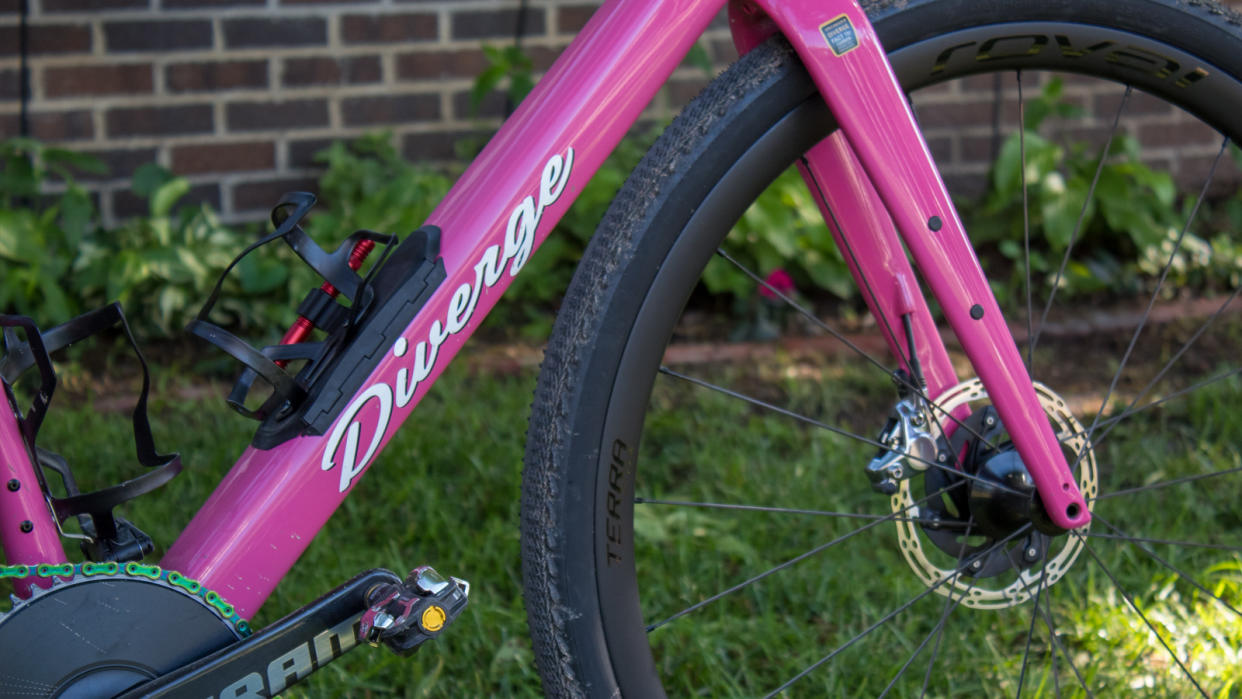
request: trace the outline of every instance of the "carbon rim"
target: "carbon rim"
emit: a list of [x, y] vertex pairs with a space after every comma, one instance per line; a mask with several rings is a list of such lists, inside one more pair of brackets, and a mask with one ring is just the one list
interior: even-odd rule
[[[820, 105], [810, 102], [792, 111], [764, 135], [719, 183], [670, 252], [644, 306], [626, 344], [614, 386], [624, 388], [612, 392], [599, 453], [604, 456], [596, 483], [597, 523], [596, 554], [600, 600], [604, 600], [602, 614], [614, 670], [626, 695], [643, 696], [657, 690], [648, 682], [655, 678], [654, 665], [647, 653], [645, 625], [636, 621], [643, 618], [631, 565], [609, 566], [608, 557], [617, 551], [606, 535], [610, 510], [617, 512], [622, 529], [618, 538], [631, 541], [634, 481], [623, 482], [619, 492], [609, 480], [609, 461], [622, 460], [622, 469], [634, 467], [625, 457], [637, 451], [647, 396], [647, 388], [656, 371], [680, 306], [668, 299], [686, 299], [698, 274], [687, 269], [700, 270], [716, 244], [703, 242], [729, 227], [736, 206], [715, 206], [715, 201], [753, 200], [757, 182], [766, 182], [819, 138], [825, 119]], [[905, 83], [920, 86], [932, 82], [908, 77], [920, 71], [928, 55], [937, 55], [937, 45], [926, 42], [895, 53], [894, 62]], [[1195, 102], [1187, 105], [1198, 114], [1219, 113], [1222, 105], [1242, 104], [1242, 87], [1230, 79], [1230, 91], [1215, 85], [1217, 100], [1213, 106]], [[1064, 61], [1049, 61], [1045, 64], [1017, 58], [995, 61], [998, 69], [1066, 68]], [[1047, 33], [1049, 25], [1041, 23], [1005, 28], [1007, 32]], [[1132, 36], [1130, 42], [1142, 42], [1168, 51], [1166, 46]], [[1131, 80], [1155, 91], [1161, 87], [1152, 81]], [[1097, 420], [1092, 429], [1107, 429], [1116, 422], [1102, 424]], [[943, 40], [963, 43], [961, 35]], [[1089, 32], [1092, 28], [1075, 27], [1074, 31]], [[949, 68], [940, 76], [947, 79], [953, 70]], [[1042, 585], [1035, 595], [1044, 595]]]

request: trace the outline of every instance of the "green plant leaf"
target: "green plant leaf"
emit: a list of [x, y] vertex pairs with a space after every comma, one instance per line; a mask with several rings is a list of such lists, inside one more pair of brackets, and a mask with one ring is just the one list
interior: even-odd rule
[[685, 62], [697, 68], [703, 72], [705, 77], [710, 78], [714, 76], [715, 68], [706, 48], [700, 43], [696, 42], [691, 47], [685, 59]]
[[18, 254], [20, 242], [30, 227], [31, 212], [27, 210], [0, 209], [0, 256], [13, 260], [20, 260]]
[[173, 177], [172, 173], [156, 163], [146, 163], [136, 169], [132, 179], [132, 188], [135, 193], [144, 198], [151, 198], [159, 188]]
[[188, 180], [179, 177], [175, 177], [159, 185], [152, 195], [150, 201], [150, 210], [152, 218], [164, 218], [168, 216], [176, 202], [189, 191], [190, 187]]
[[108, 168], [104, 162], [94, 155], [55, 147], [45, 147], [41, 153], [42, 160], [49, 166], [60, 166], [92, 174], [102, 175], [108, 173]]

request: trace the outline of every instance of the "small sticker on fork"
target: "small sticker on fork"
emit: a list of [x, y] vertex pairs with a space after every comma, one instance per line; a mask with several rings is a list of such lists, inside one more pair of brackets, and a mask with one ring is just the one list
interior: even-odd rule
[[858, 47], [859, 43], [857, 32], [847, 16], [844, 14], [820, 26], [820, 31], [836, 56], [841, 56]]

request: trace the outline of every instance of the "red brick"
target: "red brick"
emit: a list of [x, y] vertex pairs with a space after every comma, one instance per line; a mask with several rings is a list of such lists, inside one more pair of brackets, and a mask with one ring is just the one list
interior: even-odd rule
[[930, 152], [932, 153], [934, 159], [938, 162], [949, 162], [952, 158], [952, 138], [940, 137], [938, 138], [931, 138], [927, 139]]
[[43, 83], [45, 94], [50, 98], [123, 94], [152, 93], [153, 87], [152, 66], [148, 64], [117, 64], [113, 65], [101, 65], [45, 68], [43, 75]]
[[211, 133], [214, 128], [213, 110], [210, 104], [162, 107], [134, 107], [110, 109], [106, 115], [106, 120], [108, 136], [113, 138], [135, 136], [160, 136], [203, 133]]
[[[967, 102], [965, 103], [944, 103], [920, 106], [917, 111], [919, 122], [922, 127], [926, 129], [945, 127], [957, 127], [963, 124], [980, 123], [991, 123], [992, 111], [993, 106], [991, 102]], [[1012, 114], [1016, 117], [1016, 104]], [[1016, 118], [1012, 121], [1002, 123], [1016, 123]]]
[[247, 171], [269, 170], [275, 168], [275, 148], [272, 142], [243, 142], [239, 143], [185, 145], [175, 147], [172, 151], [172, 170], [178, 174], [223, 173]]
[[1222, 138], [1216, 130], [1199, 121], [1172, 120], [1162, 123], [1144, 124], [1139, 130], [1139, 138], [1144, 147], [1150, 148], [1207, 144], [1219, 145]]
[[212, 91], [230, 89], [264, 88], [268, 86], [268, 66], [266, 60], [252, 60], [248, 61], [191, 62], [168, 65], [165, 71], [165, 80], [167, 88], [174, 92]]
[[948, 175], [944, 177], [947, 187], [954, 197], [975, 198], [987, 190], [989, 182], [986, 174], [966, 174]]
[[[89, 52], [92, 47], [92, 38], [90, 26], [82, 24], [35, 24], [28, 27], [28, 50], [31, 55], [45, 55]], [[5, 26], [0, 28], [0, 56], [13, 56], [19, 53], [19, 43], [18, 26]]]
[[317, 154], [331, 146], [335, 139], [328, 138], [317, 138], [290, 142], [288, 146], [288, 167], [294, 169], [317, 167], [323, 167], [323, 163], [315, 161]]
[[307, 99], [276, 102], [237, 102], [227, 105], [227, 126], [230, 131], [250, 131], [328, 126], [329, 122], [327, 101], [321, 99]]
[[228, 48], [259, 48], [325, 45], [327, 40], [326, 21], [322, 18], [310, 17], [284, 19], [244, 18], [225, 20], [223, 27], [225, 43]]
[[342, 37], [346, 43], [385, 43], [434, 40], [438, 37], [438, 20], [436, 14], [418, 13], [416, 14], [382, 15], [346, 15], [341, 18], [341, 27]]
[[370, 126], [384, 124], [398, 124], [439, 120], [441, 113], [439, 96], [433, 94], [416, 94], [410, 95], [350, 98], [342, 101], [341, 110], [346, 126]]
[[157, 148], [121, 148], [119, 149], [89, 150], [83, 151], [101, 160], [107, 169], [107, 173], [101, 174], [81, 173], [76, 176], [79, 181], [103, 181], [121, 179], [129, 180], [140, 165], [156, 161], [157, 155]]
[[707, 78], [686, 79], [681, 79], [671, 80], [667, 85], [670, 102], [675, 106], [679, 107], [687, 104], [699, 94], [709, 82]]
[[154, 20], [150, 21], [109, 22], [104, 24], [105, 43], [109, 52], [159, 52], [180, 51], [211, 48], [213, 44], [213, 33], [211, 20], [180, 20], [166, 21]]
[[257, 5], [265, 5], [267, 0], [163, 0], [161, 7], [165, 9], [187, 9], [207, 7], [216, 8], [241, 7], [249, 7]]
[[476, 109], [472, 106], [471, 93], [467, 91], [456, 92], [452, 97], [452, 109], [456, 118], [466, 120], [477, 118], [502, 118], [507, 116], [510, 107], [507, 96], [500, 92], [494, 91], [484, 96]]
[[1003, 132], [995, 139], [991, 136], [965, 136], [961, 138], [961, 157], [963, 161], [990, 163], [996, 156], [1008, 133]]
[[232, 192], [233, 207], [235, 211], [269, 211], [280, 199], [285, 193], [296, 191], [316, 191], [317, 185], [316, 180], [309, 178], [294, 178], [288, 179], [233, 185]]
[[90, 140], [94, 138], [95, 130], [91, 112], [87, 110], [66, 111], [33, 113], [30, 117], [30, 125], [31, 135], [40, 140], [61, 142], [65, 141]]
[[963, 78], [959, 83], [962, 89], [969, 92], [980, 92], [995, 93], [998, 85], [1002, 88], [1013, 86], [1013, 81], [1010, 76], [1003, 73], [987, 73], [974, 75]]
[[534, 71], [541, 73], [547, 71], [557, 59], [564, 48], [554, 48], [539, 46], [533, 46], [522, 49], [531, 58]]
[[400, 54], [396, 57], [396, 66], [398, 78], [404, 80], [436, 80], [448, 78], [472, 78], [487, 68], [487, 61], [484, 53], [479, 49], [452, 50], [434, 50]]
[[87, 11], [94, 12], [106, 10], [138, 10], [151, 8], [151, 0], [42, 0], [41, 6], [42, 12], [72, 12]]
[[[1126, 102], [1123, 116], [1136, 114], [1149, 115], [1173, 115], [1174, 107], [1164, 100], [1142, 92], [1134, 90]], [[1119, 86], [1112, 86], [1108, 93], [1095, 96], [1093, 109], [1097, 116], [1108, 119], [1111, 123], [1121, 105], [1125, 90]]]
[[[1185, 190], [1197, 193], [1208, 184], [1208, 198], [1221, 198], [1234, 195], [1238, 190], [1237, 173], [1228, 165], [1229, 157], [1228, 152], [1222, 157], [1220, 163], [1216, 165], [1216, 173], [1211, 172], [1216, 160], [1216, 154], [1209, 155], [1182, 157], [1177, 179]], [[1208, 183], [1208, 177], [1211, 173], [1213, 179]]]
[[0, 71], [0, 101], [18, 101], [21, 97], [21, 83], [19, 71], [15, 69], [5, 69]]
[[731, 39], [718, 40], [710, 41], [709, 46], [709, 50], [716, 65], [721, 66], [726, 66], [737, 60], [739, 56], [736, 46]]
[[[518, 10], [480, 10], [478, 11], [460, 11], [453, 13], [451, 21], [453, 39], [513, 38], [517, 28]], [[521, 28], [521, 34], [525, 36], [541, 35], [545, 33], [545, 13], [542, 8], [527, 9]]]
[[451, 131], [449, 132], [417, 133], [408, 134], [403, 138], [402, 147], [403, 156], [412, 161], [453, 161], [458, 159], [456, 144], [465, 139], [473, 139], [485, 143], [490, 133], [485, 131]]
[[282, 85], [287, 86], [333, 85], [344, 83], [358, 84], [379, 82], [382, 78], [382, 70], [379, 56], [363, 56], [337, 59], [325, 57], [285, 59], [282, 77]]
[[557, 14], [556, 31], [561, 34], [575, 34], [580, 31], [595, 12], [599, 9], [599, 5], [573, 5], [558, 7]]

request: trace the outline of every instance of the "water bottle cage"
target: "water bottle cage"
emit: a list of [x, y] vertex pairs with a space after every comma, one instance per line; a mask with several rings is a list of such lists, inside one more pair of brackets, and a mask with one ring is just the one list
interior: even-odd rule
[[[397, 237], [364, 230], [353, 233], [332, 253], [327, 253], [300, 228], [299, 223], [314, 205], [315, 195], [303, 192], [285, 194], [270, 215], [275, 230], [247, 247], [226, 268], [198, 315], [187, 327], [188, 331], [220, 348], [243, 364], [244, 368], [227, 398], [228, 404], [240, 414], [260, 421], [293, 411], [302, 403], [314, 381], [342, 348], [376, 300], [370, 280], [393, 248]], [[258, 349], [208, 320], [229, 272], [246, 256], [260, 247], [280, 239], [292, 248], [299, 258], [350, 302], [348, 307], [320, 288], [312, 289], [299, 306], [297, 313], [327, 335], [323, 341], [273, 345]], [[380, 257], [364, 278], [348, 265], [351, 254], [358, 243], [365, 240], [384, 247]], [[256, 409], [246, 407], [257, 380], [262, 380], [272, 391]], [[305, 365], [294, 376], [278, 363], [305, 359]]]
[[[36, 455], [39, 467], [35, 470], [42, 491], [46, 495], [59, 522], [76, 516], [89, 540], [82, 542], [82, 549], [90, 560], [135, 561], [152, 550], [151, 539], [112, 511], [116, 506], [158, 488], [180, 472], [182, 464], [178, 454], [161, 454], [156, 450], [147, 415], [149, 376], [147, 364], [132, 334], [119, 304], [114, 303], [82, 315], [42, 333], [31, 318], [0, 314], [0, 325], [3, 329], [3, 355], [0, 359], [0, 380], [11, 405], [17, 406], [12, 387], [25, 372], [35, 366], [41, 382], [24, 416], [19, 416], [20, 432], [31, 453]], [[63, 458], [36, 445], [37, 435], [47, 413], [57, 384], [57, 378], [50, 357], [51, 353], [116, 326], [122, 330], [142, 367], [142, 387], [131, 416], [138, 461], [149, 471], [137, 477], [111, 487], [84, 493], [78, 487], [71, 470]], [[64, 497], [53, 496], [44, 471], [54, 471], [63, 480]], [[25, 336], [24, 340], [18, 336], [19, 328]]]

